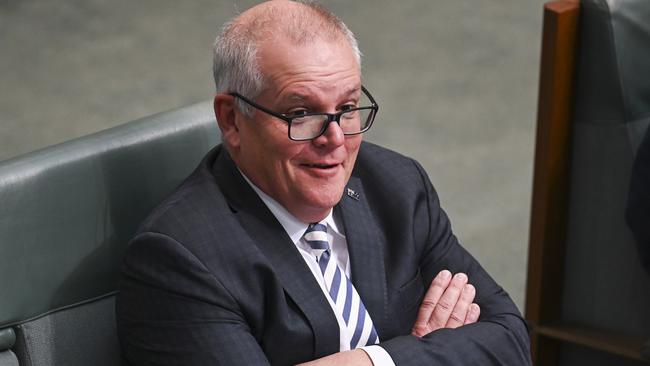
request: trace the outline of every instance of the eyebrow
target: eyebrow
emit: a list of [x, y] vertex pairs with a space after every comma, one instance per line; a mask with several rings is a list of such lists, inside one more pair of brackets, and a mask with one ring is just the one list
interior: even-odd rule
[[[297, 93], [290, 93], [287, 99], [293, 101], [298, 101], [302, 102], [310, 100], [309, 96], [303, 94]], [[350, 88], [341, 95], [348, 97], [347, 96], [354, 94], [360, 91], [361, 90], [361, 86], [356, 86], [351, 88]]]
[[306, 95], [294, 93], [291, 93], [287, 99], [293, 101], [305, 101], [308, 99], [309, 99]]

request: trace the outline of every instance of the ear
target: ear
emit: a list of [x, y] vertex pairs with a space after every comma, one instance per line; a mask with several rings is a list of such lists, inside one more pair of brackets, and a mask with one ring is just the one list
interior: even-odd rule
[[214, 109], [217, 122], [222, 134], [222, 138], [229, 148], [235, 151], [239, 149], [240, 143], [239, 130], [237, 122], [238, 117], [237, 108], [234, 97], [230, 95], [219, 93], [214, 98]]

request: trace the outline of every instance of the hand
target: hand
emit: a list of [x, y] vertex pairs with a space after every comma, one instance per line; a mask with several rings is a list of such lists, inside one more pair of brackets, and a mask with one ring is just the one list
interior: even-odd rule
[[420, 337], [442, 328], [455, 328], [464, 325], [474, 323], [478, 320], [480, 313], [480, 307], [473, 302], [475, 295], [475, 289], [473, 285], [469, 284], [467, 276], [463, 273], [458, 273], [452, 277], [451, 273], [447, 270], [443, 270], [434, 278], [426, 294], [418, 311], [418, 315], [412, 330], [412, 335]]

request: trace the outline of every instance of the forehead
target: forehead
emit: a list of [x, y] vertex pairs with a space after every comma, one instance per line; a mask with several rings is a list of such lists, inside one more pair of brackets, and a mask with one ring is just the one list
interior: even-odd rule
[[293, 94], [300, 94], [299, 89], [307, 92], [317, 89], [324, 91], [335, 89], [342, 93], [359, 88], [361, 79], [360, 68], [354, 50], [344, 39], [317, 39], [307, 43], [296, 43], [280, 36], [259, 45], [258, 52], [258, 61], [267, 89], [279, 89], [280, 92], [291, 89]]

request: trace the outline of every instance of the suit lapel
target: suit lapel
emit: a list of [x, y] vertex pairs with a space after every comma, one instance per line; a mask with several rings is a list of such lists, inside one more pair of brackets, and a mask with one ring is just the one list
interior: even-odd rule
[[381, 338], [381, 330], [386, 322], [387, 292], [386, 277], [384, 265], [384, 250], [386, 246], [386, 239], [372, 215], [369, 205], [365, 198], [361, 181], [355, 177], [351, 177], [342, 199], [337, 207], [343, 220], [351, 263], [351, 279], [365, 306], [372, 318], [376, 329]]
[[213, 171], [219, 185], [246, 232], [270, 262], [271, 267], [277, 275], [287, 293], [308, 319], [314, 334], [314, 356], [318, 358], [339, 351], [339, 330], [337, 321], [328, 302], [315, 278], [297, 249], [280, 224], [263, 202], [243, 178], [224, 149], [215, 162]]

